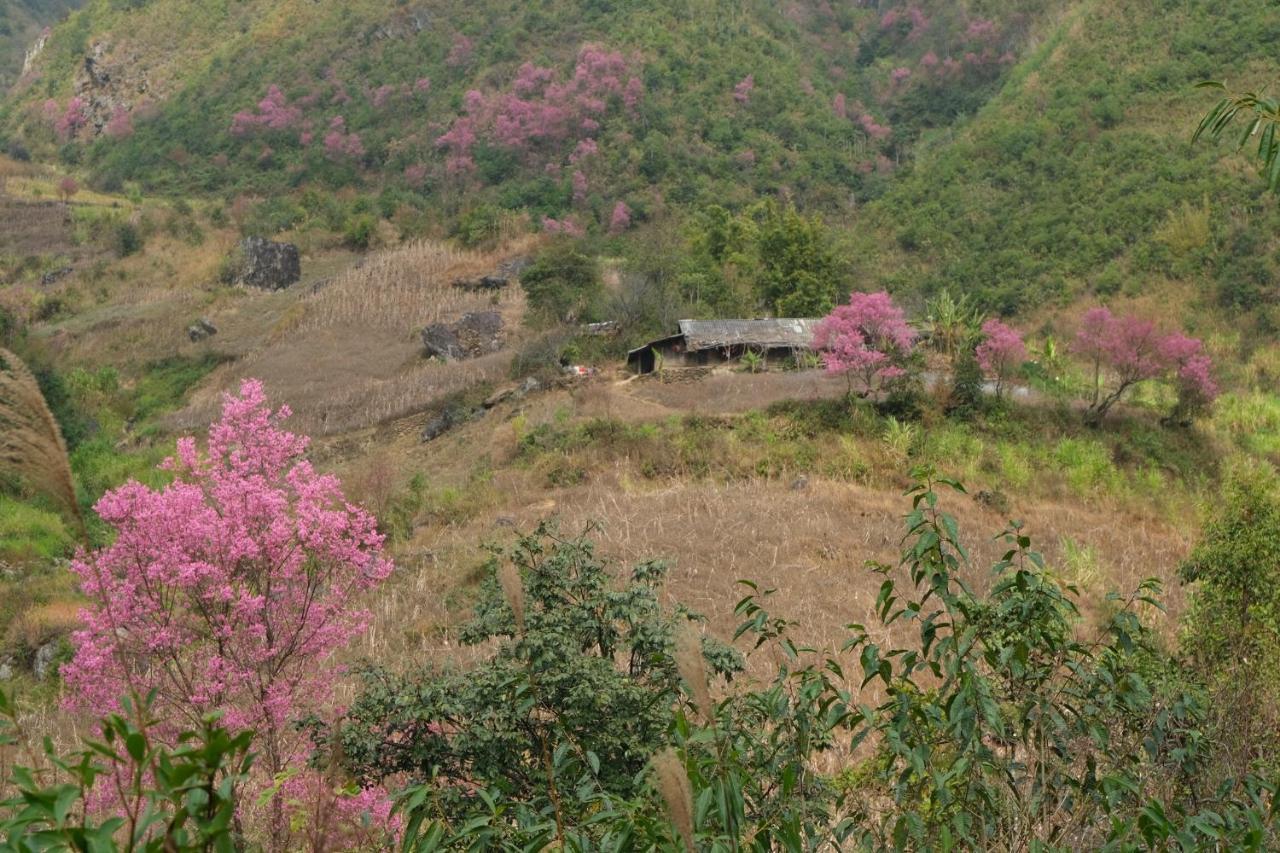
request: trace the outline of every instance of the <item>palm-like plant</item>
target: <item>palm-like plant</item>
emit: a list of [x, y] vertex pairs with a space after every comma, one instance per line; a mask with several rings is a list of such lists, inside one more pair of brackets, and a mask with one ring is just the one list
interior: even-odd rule
[[955, 297], [946, 289], [926, 301], [926, 317], [932, 346], [952, 360], [963, 347], [976, 336], [982, 320], [982, 314], [972, 304], [967, 295]]
[[1241, 113], [1247, 120], [1236, 149], [1243, 149], [1255, 135], [1258, 140], [1257, 155], [1262, 164], [1262, 170], [1270, 192], [1280, 191], [1280, 140], [1277, 136], [1277, 128], [1280, 124], [1280, 101], [1252, 92], [1231, 93], [1223, 82], [1206, 81], [1198, 84], [1198, 88], [1218, 89], [1226, 94], [1202, 119], [1191, 139], [1194, 144], [1203, 134], [1217, 140]]

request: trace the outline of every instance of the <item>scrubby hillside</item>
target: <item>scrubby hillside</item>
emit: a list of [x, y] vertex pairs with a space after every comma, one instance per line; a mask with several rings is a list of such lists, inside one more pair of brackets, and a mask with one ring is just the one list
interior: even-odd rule
[[1263, 59], [1280, 36], [1280, 11], [1268, 2], [1124, 2], [1075, 2], [1041, 43], [1023, 58], [999, 93], [974, 119], [951, 134], [932, 136], [916, 148], [916, 163], [860, 221], [872, 225], [863, 247], [874, 259], [863, 267], [877, 280], [900, 288], [951, 289], [979, 295], [987, 305], [1005, 312], [1083, 297], [1104, 299], [1180, 290], [1180, 282], [1196, 292], [1198, 306], [1233, 314], [1258, 309], [1261, 332], [1275, 329], [1277, 206], [1244, 158], [1223, 158], [1230, 146], [1190, 145], [1191, 132], [1213, 99], [1193, 86], [1205, 79], [1229, 79], [1237, 86], [1266, 88], [1276, 69]]
[[223, 4], [176, 0], [124, 4], [97, 0], [54, 33], [37, 73], [5, 110], [5, 133], [85, 166], [109, 189], [131, 180], [150, 190], [257, 193], [307, 186], [352, 186], [379, 192], [378, 210], [475, 207], [478, 200], [555, 219], [560, 227], [618, 229], [677, 205], [744, 202], [782, 192], [835, 211], [880, 193], [923, 129], [945, 125], [982, 105], [1025, 48], [1029, 34], [1058, 3], [916, 3], [877, 9], [815, 2], [585, 3], [312, 3], [276, 0]]
[[34, 59], [39, 50], [43, 30], [61, 19], [70, 11], [83, 5], [83, 0], [0, 0], [0, 91], [5, 90], [16, 81], [28, 57]]

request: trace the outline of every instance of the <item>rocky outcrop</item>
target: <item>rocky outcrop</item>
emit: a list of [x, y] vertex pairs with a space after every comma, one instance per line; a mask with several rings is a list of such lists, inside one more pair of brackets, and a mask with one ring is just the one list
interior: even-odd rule
[[519, 256], [503, 262], [497, 266], [497, 275], [504, 278], [519, 278], [523, 272], [532, 264], [532, 258], [527, 256]]
[[509, 278], [499, 275], [487, 275], [477, 278], [462, 278], [456, 279], [451, 283], [453, 287], [470, 292], [492, 292], [504, 289], [509, 285]]
[[217, 329], [212, 322], [207, 319], [202, 317], [187, 328], [187, 332], [188, 336], [192, 342], [197, 342], [205, 340], [217, 333]]
[[53, 284], [59, 281], [74, 272], [73, 266], [64, 266], [57, 269], [44, 273], [41, 277], [41, 285], [46, 286]]
[[300, 259], [297, 247], [289, 243], [269, 241], [260, 237], [249, 237], [239, 243], [228, 265], [224, 279], [230, 282], [268, 290], [280, 290], [300, 280]]
[[89, 49], [74, 82], [74, 92], [81, 100], [93, 134], [101, 134], [118, 110], [131, 113], [144, 103], [151, 88], [150, 82], [137, 55], [112, 56], [109, 45], [104, 42], [96, 42]]
[[455, 323], [435, 323], [428, 326], [421, 333], [425, 355], [446, 360], [460, 360], [496, 352], [501, 349], [505, 341], [504, 325], [501, 315], [495, 311], [467, 313]]

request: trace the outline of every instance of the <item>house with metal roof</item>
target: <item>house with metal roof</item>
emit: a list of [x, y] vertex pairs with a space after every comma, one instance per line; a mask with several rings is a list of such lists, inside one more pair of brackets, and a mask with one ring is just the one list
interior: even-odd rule
[[628, 353], [628, 366], [637, 374], [649, 373], [661, 368], [706, 366], [737, 360], [750, 350], [768, 361], [794, 359], [798, 353], [812, 351], [817, 319], [782, 318], [777, 319], [723, 320], [680, 320], [678, 333], [651, 342]]

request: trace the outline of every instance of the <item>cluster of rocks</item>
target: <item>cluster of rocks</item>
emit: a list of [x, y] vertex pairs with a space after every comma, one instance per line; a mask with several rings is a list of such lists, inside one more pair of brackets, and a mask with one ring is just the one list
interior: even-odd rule
[[[55, 675], [60, 649], [60, 642], [55, 639], [44, 643], [38, 648], [30, 659], [30, 671], [38, 681], [44, 681]], [[8, 681], [14, 678], [18, 669], [23, 663], [11, 655], [0, 660], [0, 682]]]
[[447, 405], [431, 417], [424, 426], [421, 438], [422, 442], [429, 442], [443, 435], [458, 426], [481, 418], [490, 410], [502, 403], [515, 401], [543, 388], [542, 382], [533, 377], [528, 377], [521, 383], [505, 387], [493, 393], [478, 406], [469, 407], [457, 404]]
[[117, 110], [129, 111], [145, 100], [151, 86], [144, 65], [135, 54], [113, 54], [107, 42], [96, 42], [89, 48], [73, 84], [75, 93], [81, 100], [86, 115], [95, 135], [102, 133]]
[[505, 342], [504, 322], [498, 311], [469, 312], [453, 323], [433, 323], [422, 330], [421, 335], [425, 356], [439, 358], [447, 361], [471, 358], [495, 352], [501, 349]]
[[74, 267], [68, 265], [45, 273], [41, 277], [41, 285], [47, 286], [57, 282], [69, 275], [74, 271]]
[[378, 25], [369, 33], [369, 37], [380, 41], [401, 39], [415, 36], [431, 26], [433, 16], [430, 11], [424, 8], [417, 8], [401, 12], [389, 21]]
[[974, 494], [973, 500], [980, 505], [1002, 514], [1007, 514], [1010, 510], [1010, 503], [1006, 495], [999, 491], [980, 490]]
[[530, 258], [522, 256], [502, 262], [493, 273], [478, 277], [454, 279], [450, 284], [455, 288], [474, 293], [493, 293], [504, 289], [510, 285], [512, 281], [518, 279], [522, 273], [532, 262]]
[[187, 327], [187, 335], [192, 342], [199, 342], [207, 339], [216, 334], [218, 330], [211, 321], [201, 316], [195, 323]]
[[510, 279], [499, 275], [486, 275], [478, 278], [462, 278], [454, 279], [451, 283], [452, 287], [473, 293], [494, 292], [507, 288]]
[[240, 284], [267, 290], [279, 290], [299, 281], [301, 277], [299, 252], [296, 246], [289, 243], [270, 241], [260, 237], [248, 237], [240, 242], [224, 268], [223, 278], [227, 283]]

